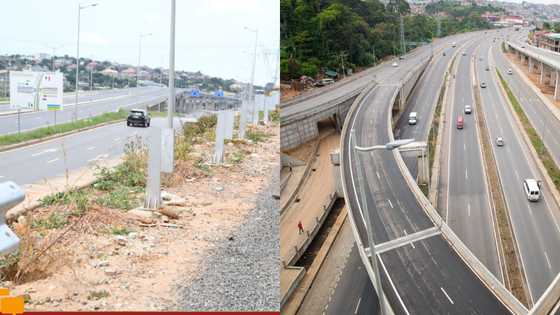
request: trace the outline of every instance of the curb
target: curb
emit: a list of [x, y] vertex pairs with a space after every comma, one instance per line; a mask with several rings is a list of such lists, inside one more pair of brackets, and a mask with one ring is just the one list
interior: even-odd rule
[[[20, 208], [15, 208], [11, 210], [6, 213], [6, 220], [8, 223], [12, 222], [20, 216], [25, 214], [29, 211], [36, 209], [41, 206], [40, 198], [34, 201], [30, 204]], [[73, 190], [80, 190], [90, 186], [94, 184], [97, 180], [97, 178], [78, 185], [70, 187], [66, 187], [65, 189], [58, 191], [61, 192], [67, 192]]]
[[338, 216], [323, 245], [319, 251], [321, 253], [315, 257], [314, 261], [310, 267], [309, 270], [305, 271], [300, 283], [301, 287], [295, 287], [291, 294], [287, 294], [284, 303], [285, 306], [287, 302], [294, 303], [296, 304], [292, 307], [296, 310], [288, 309], [281, 309], [282, 314], [292, 315], [297, 313], [310, 288], [313, 284], [317, 275], [320, 270], [336, 239], [346, 220], [348, 213], [345, 205], [344, 208]]
[[38, 139], [31, 140], [9, 145], [0, 146], [0, 152], [3, 152], [12, 150], [27, 146], [28, 146], [45, 142], [55, 139], [60, 138], [77, 133], [94, 129], [124, 122], [121, 119], [99, 124], [70, 131], [58, 134], [53, 135]]

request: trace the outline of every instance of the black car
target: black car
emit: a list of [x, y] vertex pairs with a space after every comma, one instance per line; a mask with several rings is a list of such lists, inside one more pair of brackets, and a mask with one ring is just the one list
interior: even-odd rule
[[127, 118], [127, 126], [137, 126], [148, 127], [150, 126], [150, 122], [151, 120], [150, 115], [146, 110], [138, 109], [132, 109], [129, 114]]

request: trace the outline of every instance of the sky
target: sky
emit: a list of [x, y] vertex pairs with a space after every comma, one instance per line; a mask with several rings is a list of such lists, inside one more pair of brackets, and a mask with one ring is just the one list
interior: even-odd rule
[[[140, 34], [153, 34], [142, 39], [141, 52], [141, 64], [153, 67], [169, 67], [170, 16], [171, 0], [49, 0], [11, 0], [2, 2], [2, 18], [0, 22], [0, 54], [35, 54], [41, 52], [51, 54], [55, 48], [56, 55], [76, 56], [77, 36], [77, 13], [79, 4], [99, 3], [97, 6], [81, 10], [80, 56], [102, 60], [107, 60], [134, 65], [138, 63]], [[255, 76], [255, 84], [262, 85], [273, 80], [277, 65], [279, 45], [279, 0], [176, 0], [176, 51], [175, 60], [176, 70], [197, 71], [226, 79], [231, 78], [246, 82], [250, 81], [256, 33], [244, 28], [258, 30], [257, 53]]]

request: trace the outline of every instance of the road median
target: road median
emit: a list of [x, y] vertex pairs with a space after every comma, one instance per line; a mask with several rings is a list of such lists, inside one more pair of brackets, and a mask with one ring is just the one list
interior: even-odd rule
[[495, 227], [498, 237], [499, 251], [503, 261], [501, 265], [503, 272], [505, 285], [514, 295], [517, 299], [526, 306], [529, 306], [530, 298], [529, 292], [527, 288], [527, 280], [524, 274], [510, 216], [505, 197], [499, 172], [493, 151], [491, 138], [487, 126], [484, 113], [482, 109], [482, 103], [479, 89], [477, 84], [473, 84], [474, 97], [476, 105], [474, 109], [477, 126], [479, 140], [481, 145], [483, 166], [490, 196], [491, 205], [493, 209], [493, 215], [497, 223]]

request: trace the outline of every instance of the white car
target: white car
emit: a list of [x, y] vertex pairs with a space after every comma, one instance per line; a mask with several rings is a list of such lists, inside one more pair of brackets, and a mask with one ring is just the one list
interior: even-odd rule
[[512, 70], [510, 67], [507, 71], [507, 74], [512, 75]]
[[392, 63], [392, 67], [398, 67], [398, 63], [396, 61]]
[[530, 201], [537, 201], [539, 200], [541, 195], [540, 190], [542, 185], [541, 181], [534, 179], [525, 179], [523, 182], [523, 189], [526, 194], [527, 199]]
[[497, 137], [496, 140], [496, 145], [500, 147], [500, 146], [504, 146], [505, 142], [504, 144], [504, 141], [502, 137]]
[[472, 107], [470, 105], [466, 105], [464, 109], [465, 114], [471, 114], [472, 112]]

